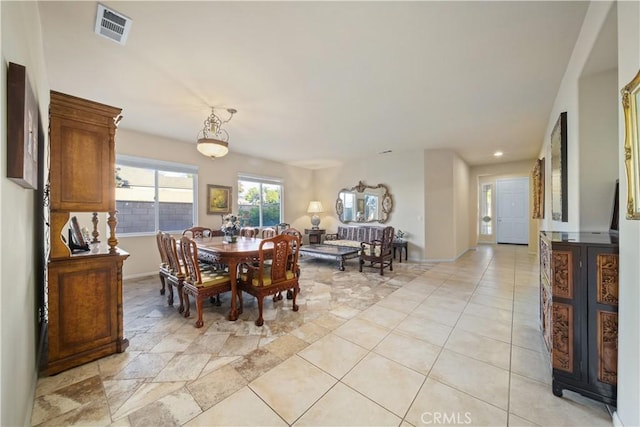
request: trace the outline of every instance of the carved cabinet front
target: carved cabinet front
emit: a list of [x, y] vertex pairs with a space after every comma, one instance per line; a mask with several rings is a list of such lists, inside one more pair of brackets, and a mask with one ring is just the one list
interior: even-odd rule
[[550, 352], [553, 371], [553, 393], [560, 397], [564, 388], [616, 406], [617, 363], [618, 287], [618, 236], [607, 233], [575, 233], [541, 232], [540, 243], [540, 318], [544, 340]]

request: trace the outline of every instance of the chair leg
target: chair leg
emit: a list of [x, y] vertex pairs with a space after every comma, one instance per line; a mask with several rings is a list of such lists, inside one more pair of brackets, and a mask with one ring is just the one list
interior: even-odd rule
[[184, 312], [183, 316], [186, 318], [190, 317], [190, 305], [189, 298], [188, 294], [184, 288], [183, 288], [184, 308]]
[[364, 262], [361, 258], [359, 261], [359, 272], [362, 272], [363, 270], [363, 266]]
[[180, 303], [179, 307], [178, 309], [179, 313], [183, 313], [185, 309], [184, 301], [183, 288], [183, 283], [179, 283], [177, 286], [177, 292], [179, 297]]
[[264, 322], [263, 317], [263, 296], [259, 296], [257, 297], [258, 305], [259, 315], [257, 320], [255, 322], [256, 326], [262, 326]]
[[297, 312], [299, 309], [298, 305], [296, 303], [296, 299], [297, 295], [299, 292], [299, 288], [293, 288], [292, 293], [292, 308], [294, 312]]
[[[174, 300], [173, 284], [170, 280], [169, 282], [169, 286], [168, 287], [169, 293], [167, 297], [167, 300], [168, 306], [173, 306]], [[164, 294], [164, 290], [163, 291], [162, 289], [161, 294]]]
[[201, 328], [203, 325], [203, 303], [202, 298], [199, 294], [195, 299], [196, 299], [196, 306], [197, 314], [198, 318], [195, 324], [196, 329], [197, 328]]
[[164, 277], [160, 272], [159, 277], [161, 282], [161, 286], [160, 293], [161, 295], [165, 295], [165, 279]]

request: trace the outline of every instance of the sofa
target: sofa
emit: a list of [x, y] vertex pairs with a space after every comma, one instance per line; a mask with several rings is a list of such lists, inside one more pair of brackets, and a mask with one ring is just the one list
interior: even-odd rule
[[326, 234], [324, 243], [330, 245], [345, 246], [359, 248], [360, 268], [360, 272], [364, 264], [368, 262], [370, 267], [379, 267], [380, 271], [380, 275], [383, 275], [383, 269], [388, 266], [393, 272], [392, 261], [392, 256], [394, 228], [390, 226], [379, 226], [360, 225], [356, 226], [338, 226], [337, 233]]

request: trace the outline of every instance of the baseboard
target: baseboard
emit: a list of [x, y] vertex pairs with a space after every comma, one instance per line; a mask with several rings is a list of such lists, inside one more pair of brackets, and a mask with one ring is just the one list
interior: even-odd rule
[[159, 272], [155, 271], [153, 272], [141, 273], [130, 275], [123, 276], [123, 281], [134, 279], [137, 279], [147, 277], [158, 276], [158, 273]]
[[617, 411], [614, 411], [612, 415], [612, 419], [613, 425], [615, 427], [624, 427], [624, 425], [619, 417], [617, 413]]

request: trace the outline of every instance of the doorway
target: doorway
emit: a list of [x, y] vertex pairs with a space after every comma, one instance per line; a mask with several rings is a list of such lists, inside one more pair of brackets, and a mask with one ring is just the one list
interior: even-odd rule
[[521, 178], [499, 179], [496, 182], [496, 213], [497, 215], [496, 228], [497, 243], [522, 244], [528, 244], [529, 232], [529, 177], [523, 177]]

